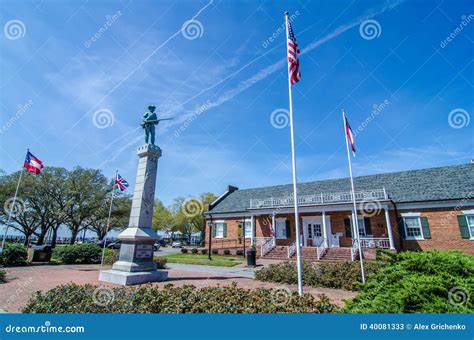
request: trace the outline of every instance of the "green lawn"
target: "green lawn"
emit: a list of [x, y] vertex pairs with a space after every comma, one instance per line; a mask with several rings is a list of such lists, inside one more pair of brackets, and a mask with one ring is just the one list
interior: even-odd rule
[[211, 255], [212, 260], [208, 260], [208, 255], [192, 254], [170, 254], [168, 255], [159, 256], [166, 258], [168, 263], [192, 264], [195, 265], [205, 265], [225, 267], [232, 267], [238, 265], [244, 261], [243, 257], [230, 256], [220, 255]]

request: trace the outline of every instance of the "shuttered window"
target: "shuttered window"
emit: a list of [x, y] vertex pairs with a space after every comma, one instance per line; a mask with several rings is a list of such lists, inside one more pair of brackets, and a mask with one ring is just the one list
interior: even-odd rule
[[406, 239], [423, 239], [423, 234], [421, 222], [420, 217], [403, 217], [403, 219], [405, 230]]

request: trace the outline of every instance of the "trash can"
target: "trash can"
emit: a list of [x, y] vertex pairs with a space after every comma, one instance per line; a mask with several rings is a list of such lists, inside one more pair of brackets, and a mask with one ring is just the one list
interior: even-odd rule
[[52, 254], [52, 250], [51, 246], [47, 245], [37, 245], [39, 246], [35, 246], [28, 248], [28, 256], [27, 261], [30, 262], [49, 262], [51, 259]]
[[247, 262], [247, 266], [250, 266], [255, 267], [256, 265], [256, 250], [254, 249], [248, 249], [246, 253], [247, 257], [246, 255]]

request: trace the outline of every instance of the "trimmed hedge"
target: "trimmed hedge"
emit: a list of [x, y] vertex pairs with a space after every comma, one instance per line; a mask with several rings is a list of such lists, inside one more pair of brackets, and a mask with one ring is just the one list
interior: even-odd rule
[[104, 264], [107, 265], [114, 265], [112, 264], [119, 260], [119, 251], [115, 249], [112, 249], [106, 248], [104, 254]]
[[[361, 283], [361, 274], [359, 262], [323, 263], [325, 262], [314, 263], [303, 261], [302, 268], [303, 281], [305, 285], [316, 287], [324, 287], [349, 290], [357, 290], [359, 281]], [[296, 262], [289, 261], [277, 264], [273, 264], [256, 272], [255, 277], [257, 280], [271, 282], [290, 284], [298, 284], [297, 275]], [[365, 262], [365, 269], [366, 275], [377, 271], [382, 264], [377, 262]]]
[[186, 254], [188, 253], [188, 249], [186, 248], [181, 248], [181, 253]]
[[154, 257], [154, 259], [153, 259], [157, 266], [157, 269], [164, 269], [166, 268], [167, 258], [163, 257]]
[[100, 263], [101, 259], [102, 249], [98, 245], [94, 244], [82, 243], [84, 244], [76, 244], [72, 245], [60, 246], [55, 247], [53, 253], [53, 257], [57, 259], [66, 264], [91, 264]]
[[229, 249], [224, 249], [223, 252], [224, 255], [230, 255], [230, 253], [231, 253]]
[[4, 266], [18, 266], [25, 265], [27, 260], [27, 249], [24, 245], [16, 243], [12, 243], [6, 242], [4, 250], [0, 256], [0, 264]]
[[237, 251], [236, 249], [236, 255], [239, 256], [244, 256], [244, 251], [242, 249], [238, 249]]
[[201, 249], [201, 254], [205, 255], [208, 254], [208, 250], [206, 249]]
[[474, 256], [452, 251], [428, 251], [426, 252], [403, 252], [395, 256], [390, 264], [382, 268], [374, 275], [370, 277], [366, 284], [361, 285], [362, 292], [347, 303], [345, 311], [351, 313], [474, 313], [474, 262]]
[[136, 288], [124, 287], [99, 287], [91, 285], [77, 285], [73, 283], [59, 286], [45, 293], [37, 292], [30, 299], [23, 311], [25, 313], [332, 313], [337, 311], [338, 307], [332, 303], [325, 295], [319, 295], [317, 299], [307, 293], [301, 297], [295, 292], [289, 292], [282, 290], [260, 288], [254, 291], [240, 288], [234, 283], [230, 286], [222, 287], [204, 287], [199, 289], [188, 285], [177, 287], [169, 284], [162, 288], [151, 285], [144, 285]]
[[198, 253], [198, 249], [196, 248], [192, 248], [191, 253], [193, 254], [197, 254]]
[[4, 283], [7, 282], [6, 279], [6, 271], [2, 270], [0, 270], [0, 283]]
[[219, 250], [217, 249], [213, 249], [211, 250], [212, 254], [217, 255], [219, 252]]

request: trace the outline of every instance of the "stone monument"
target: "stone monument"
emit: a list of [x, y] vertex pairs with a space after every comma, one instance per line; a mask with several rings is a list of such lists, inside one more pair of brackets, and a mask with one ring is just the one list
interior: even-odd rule
[[[155, 107], [151, 105], [148, 112], [143, 115], [142, 126], [145, 130], [146, 136], [144, 145], [138, 148], [137, 152], [139, 160], [135, 188], [132, 201], [132, 206], [128, 228], [118, 235], [118, 239], [122, 241], [120, 249], [119, 260], [113, 264], [112, 269], [100, 271], [99, 280], [124, 285], [129, 285], [166, 280], [168, 275], [167, 271], [158, 270], [153, 260], [154, 250], [154, 244], [158, 237], [152, 229], [152, 221], [158, 160], [162, 154], [161, 149], [154, 144], [155, 131], [154, 126], [159, 122], [154, 111]], [[148, 143], [150, 137], [152, 143]]]

